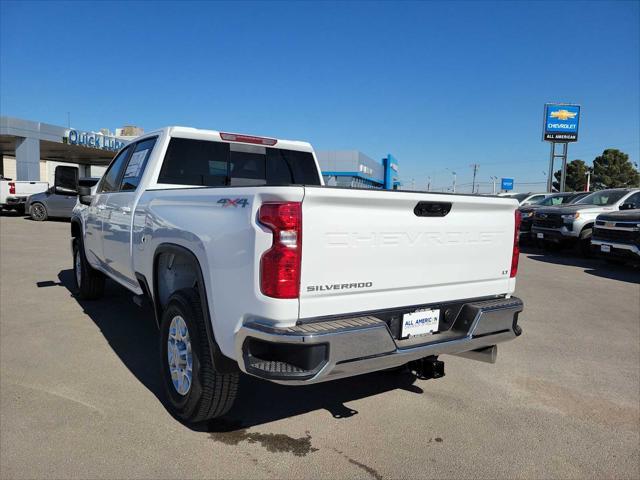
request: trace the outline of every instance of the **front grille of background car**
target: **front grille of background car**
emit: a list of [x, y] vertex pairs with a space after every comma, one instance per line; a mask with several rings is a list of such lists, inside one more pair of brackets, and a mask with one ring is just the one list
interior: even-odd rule
[[595, 227], [592, 236], [594, 240], [618, 242], [623, 243], [635, 243], [640, 244], [640, 232], [631, 230], [613, 229], [601, 228]]
[[532, 219], [530, 218], [526, 218], [528, 219], [522, 219], [521, 222], [520, 228], [520, 232], [530, 232], [532, 223]]
[[548, 228], [561, 228], [563, 225], [563, 221], [560, 215], [556, 214], [545, 214], [547, 218], [542, 218], [538, 215], [535, 216], [533, 222], [533, 227]]

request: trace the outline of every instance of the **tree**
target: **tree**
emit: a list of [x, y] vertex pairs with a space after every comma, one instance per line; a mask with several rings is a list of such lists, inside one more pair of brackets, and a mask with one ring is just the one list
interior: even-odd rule
[[594, 189], [629, 187], [636, 187], [640, 186], [640, 175], [634, 165], [629, 160], [629, 156], [617, 149], [605, 149], [603, 154], [595, 158], [593, 164], [593, 182]]
[[[583, 160], [577, 159], [567, 162], [567, 168], [565, 184], [565, 191], [584, 191], [586, 187], [587, 176], [586, 175], [588, 171], [591, 171], [591, 167], [587, 166]], [[558, 191], [560, 190], [561, 170], [557, 170], [554, 174], [556, 181], [552, 184]]]

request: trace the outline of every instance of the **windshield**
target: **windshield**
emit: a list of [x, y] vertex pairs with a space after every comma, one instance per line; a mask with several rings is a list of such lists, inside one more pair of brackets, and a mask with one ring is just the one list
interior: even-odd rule
[[607, 206], [611, 205], [615, 203], [623, 197], [627, 192], [623, 190], [602, 190], [604, 191], [595, 192], [581, 199], [574, 203], [579, 204], [585, 204], [603, 206]]
[[544, 200], [543, 200], [537, 203], [538, 205], [545, 206], [550, 206], [559, 205], [565, 203], [569, 202], [568, 201], [571, 197], [567, 195], [556, 195], [545, 198]]
[[585, 192], [586, 193], [580, 193], [570, 197], [569, 201], [565, 202], [571, 204], [578, 202], [581, 199], [585, 197], [590, 194]]
[[531, 194], [528, 193], [520, 193], [516, 194], [512, 194], [504, 195], [505, 197], [512, 198], [516, 199], [518, 202], [521, 202]]

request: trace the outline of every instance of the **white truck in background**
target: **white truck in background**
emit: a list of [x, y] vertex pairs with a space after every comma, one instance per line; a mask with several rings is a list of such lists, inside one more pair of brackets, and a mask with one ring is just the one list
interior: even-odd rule
[[30, 195], [46, 191], [49, 187], [48, 182], [32, 181], [17, 181], [10, 179], [0, 178], [0, 209], [7, 210], [12, 210], [24, 213], [25, 202]]
[[433, 379], [445, 374], [439, 355], [454, 354], [494, 363], [498, 344], [521, 335], [517, 321], [524, 304], [513, 295], [519, 255], [518, 238], [519, 214], [516, 200], [484, 196], [334, 188], [325, 186], [312, 147], [309, 143], [172, 126], [138, 138], [118, 153], [97, 186], [90, 190], [56, 174], [56, 190], [63, 194], [75, 190], [80, 197], [71, 222], [74, 275], [81, 299], [99, 298], [107, 276], [152, 303], [161, 338], [160, 366], [169, 404], [176, 415], [188, 422], [200, 422], [225, 414], [237, 397], [240, 372], [283, 384], [303, 385], [408, 365], [419, 376]]

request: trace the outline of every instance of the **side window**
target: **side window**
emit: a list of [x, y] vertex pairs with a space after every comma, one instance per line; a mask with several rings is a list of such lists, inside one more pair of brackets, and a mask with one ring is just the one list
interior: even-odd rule
[[145, 170], [146, 164], [156, 142], [157, 138], [149, 138], [151, 139], [144, 140], [135, 144], [133, 152], [131, 155], [124, 173], [120, 187], [120, 191], [131, 191], [136, 189]]
[[635, 208], [640, 208], [640, 192], [636, 192], [629, 197], [625, 200], [624, 199], [623, 203], [628, 203], [633, 204], [637, 207]]
[[129, 145], [117, 155], [108, 168], [103, 177], [97, 192], [102, 193], [117, 191], [119, 187], [119, 181], [129, 155], [132, 149]]
[[158, 183], [164, 183], [203, 186], [225, 186], [227, 177], [227, 161], [229, 149], [229, 145], [224, 143], [209, 141], [178, 138], [172, 138], [169, 144], [158, 179]]

